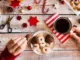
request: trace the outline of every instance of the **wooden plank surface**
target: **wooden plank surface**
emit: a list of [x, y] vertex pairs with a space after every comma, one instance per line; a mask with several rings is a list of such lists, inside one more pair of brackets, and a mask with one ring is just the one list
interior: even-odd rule
[[[45, 26], [46, 24], [44, 23], [44, 20], [46, 20], [49, 16], [51, 16], [51, 15], [19, 15], [20, 16], [22, 17], [22, 20], [21, 21], [19, 21], [16, 18], [18, 15], [14, 15], [14, 18], [11, 20], [10, 25], [13, 30], [12, 30], [12, 32], [35, 32], [40, 30], [44, 30], [44, 29], [47, 30], [47, 27]], [[78, 19], [80, 19], [80, 17], [75, 15], [60, 15], [61, 17], [68, 17], [71, 21], [73, 25], [79, 25], [79, 23], [78, 23]], [[34, 26], [30, 26], [30, 25], [28, 21], [29, 20], [30, 16], [36, 17], [35, 16], [37, 17], [37, 19], [39, 20], [39, 22], [35, 28]], [[9, 15], [1, 15], [0, 17], [1, 17], [0, 21], [3, 20], [5, 22], [7, 19]], [[28, 27], [27, 28], [22, 28], [22, 24], [26, 22], [28, 24]], [[2, 30], [0, 29], [0, 32], [7, 32], [7, 26], [3, 29]], [[3, 18], [5, 18], [3, 19]], [[12, 15], [11, 15], [12, 16]], [[17, 23], [16, 22], [17, 22]], [[16, 24], [15, 23], [16, 23]], [[33, 29], [33, 30], [32, 30]]]
[[[64, 60], [66, 58], [66, 60], [68, 59], [73, 60], [74, 57], [74, 60], [76, 59], [79, 60], [80, 59], [79, 57], [79, 53], [80, 53], [78, 45], [71, 39], [66, 42], [67, 43], [61, 44], [59, 40], [57, 40], [57, 38], [55, 37], [55, 42], [56, 42], [55, 47], [52, 54], [46, 56], [40, 56], [36, 54], [33, 51], [27, 47], [26, 50], [21, 54], [21, 56], [17, 58], [17, 60], [23, 60], [23, 59], [26, 60], [27, 59], [27, 60], [34, 60], [35, 59], [35, 60], [51, 60], [52, 59], [52, 60], [57, 60], [59, 58], [61, 60], [63, 59]], [[11, 34], [10, 33], [8, 34], [8, 33], [5, 33], [5, 34], [0, 34], [0, 41], [2, 42], [0, 43], [0, 49], [2, 52], [3, 48], [6, 46], [7, 43], [11, 38], [14, 38], [15, 36], [18, 36], [18, 35], [25, 36], [27, 33], [12, 33]], [[78, 17], [74, 15], [60, 15], [65, 17], [70, 17], [71, 20], [73, 24], [73, 26], [75, 24], [78, 25], [79, 28], [79, 25], [77, 21]], [[42, 19], [42, 15], [38, 15], [39, 19], [41, 18]], [[47, 18], [49, 15], [44, 15], [45, 18]], [[46, 29], [44, 25], [43, 29], [47, 30]], [[27, 15], [28, 18], [30, 15]], [[30, 58], [30, 56], [33, 56]], [[40, 24], [43, 25], [43, 24]], [[73, 20], [73, 19], [75, 19]], [[24, 55], [26, 55], [24, 56]], [[25, 16], [25, 15], [24, 15]], [[44, 19], [43, 20], [44, 20]], [[39, 25], [38, 25], [39, 26]], [[42, 28], [41, 29], [42, 29]], [[28, 32], [28, 31], [27, 32]], [[34, 31], [35, 32], [35, 31]], [[28, 55], [28, 56], [27, 55]], [[26, 56], [27, 56], [27, 57]], [[47, 56], [48, 56], [48, 57]]]
[[[52, 14], [56, 12], [58, 12], [60, 14], [74, 14], [74, 13], [65, 3], [64, 5], [62, 4], [57, 0], [47, 0], [46, 7], [47, 8], [49, 8], [49, 12], [46, 14]], [[32, 5], [32, 10], [29, 11], [29, 10], [26, 9], [28, 8], [24, 9], [25, 8], [21, 9], [25, 12], [21, 13], [17, 12], [18, 9], [16, 8], [13, 13], [9, 13], [12, 14], [43, 14], [42, 11], [43, 1], [45, 0], [41, 0], [41, 3], [40, 4], [36, 4], [35, 5], [34, 0], [25, 0], [24, 2], [20, 3], [21, 8], [22, 7], [26, 7], [30, 5], [31, 7]], [[11, 4], [8, 2], [2, 1], [4, 2], [0, 2], [1, 3], [2, 3], [4, 4], [0, 4], [1, 6], [2, 7], [3, 5], [4, 9], [7, 7], [5, 6], [9, 6]], [[53, 6], [55, 3], [56, 8], [56, 10]], [[6, 14], [10, 14], [8, 13], [3, 13]], [[2, 8], [2, 9], [3, 9], [3, 8]]]
[[[2, 51], [5, 47], [7, 43], [10, 39], [16, 37], [14, 36], [19, 36], [19, 35], [24, 36], [28, 33], [27, 32], [31, 32], [35, 33], [37, 31], [41, 30], [45, 30], [49, 31], [49, 30], [46, 26], [43, 21], [47, 19], [45, 18], [47, 18], [54, 13], [57, 12], [59, 13], [61, 17], [68, 17], [71, 21], [74, 26], [74, 24], [77, 25], [80, 29], [79, 25], [80, 27], [80, 25], [77, 21], [79, 18], [80, 20], [80, 17], [75, 15], [73, 11], [65, 4], [65, 5], [60, 4], [58, 0], [47, 0], [46, 8], [49, 8], [49, 12], [47, 14], [43, 14], [42, 11], [43, 0], [40, 1], [42, 2], [38, 5], [37, 6], [34, 2], [34, 0], [25, 0], [25, 2], [21, 3], [21, 5], [22, 7], [30, 5], [34, 8], [30, 11], [26, 9], [25, 8], [25, 12], [21, 13], [17, 12], [16, 10], [12, 13], [5, 13], [2, 15], [0, 15], [0, 20], [2, 20], [6, 21], [7, 18], [10, 14], [10, 16], [14, 15], [14, 17], [12, 21], [11, 22], [11, 26], [13, 29], [13, 33], [6, 33], [7, 31], [7, 26], [2, 30], [0, 30], [0, 32], [5, 32], [4, 34], [0, 34], [0, 51]], [[30, 49], [27, 45], [26, 50], [15, 60], [80, 60], [80, 49], [79, 45], [78, 45], [74, 42], [75, 41], [71, 39], [67, 41], [63, 44], [61, 44], [59, 40], [55, 37], [55, 48], [54, 48], [52, 53], [48, 55], [45, 55], [41, 56], [36, 54], [31, 50], [33, 49]], [[23, 29], [21, 28], [21, 24], [28, 20], [30, 16], [37, 16], [40, 22], [38, 23], [37, 27], [30, 27], [30, 25], [27, 29]], [[21, 15], [23, 19], [22, 18], [23, 22], [21, 22], [18, 24], [19, 23], [14, 24], [16, 21], [16, 19], [15, 19], [17, 15]], [[0, 4], [1, 7], [5, 6], [3, 7], [9, 6], [9, 3], [7, 2], [1, 1]], [[57, 8], [56, 10], [53, 6], [53, 4], [56, 4]], [[27, 33], [18, 33], [19, 32], [25, 32]], [[33, 32], [32, 30], [33, 28]], [[14, 32], [18, 32], [16, 33]], [[5, 4], [2, 4], [3, 3]], [[4, 15], [5, 14], [7, 15]], [[16, 30], [15, 29], [16, 27]]]

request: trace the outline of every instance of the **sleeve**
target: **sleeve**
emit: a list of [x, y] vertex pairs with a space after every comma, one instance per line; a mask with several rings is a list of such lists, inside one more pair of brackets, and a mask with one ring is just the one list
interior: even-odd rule
[[7, 48], [3, 49], [5, 50], [0, 54], [0, 60], [16, 60], [14, 59], [20, 55], [20, 54], [16, 56], [14, 56], [11, 54], [9, 52]]

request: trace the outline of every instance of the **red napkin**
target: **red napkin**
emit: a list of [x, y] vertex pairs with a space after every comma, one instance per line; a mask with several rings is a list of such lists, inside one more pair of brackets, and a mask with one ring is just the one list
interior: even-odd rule
[[59, 14], [57, 13], [54, 14], [50, 16], [50, 17], [45, 20], [45, 21], [47, 25], [51, 30], [55, 36], [59, 39], [62, 44], [66, 42], [68, 39], [69, 41], [70, 35], [71, 34], [62, 34], [58, 33], [55, 29], [54, 31], [53, 23], [59, 18]]

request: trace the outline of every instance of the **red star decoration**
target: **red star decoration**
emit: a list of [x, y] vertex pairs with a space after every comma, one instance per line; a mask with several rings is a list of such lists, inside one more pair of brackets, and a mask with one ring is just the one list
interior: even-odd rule
[[15, 1], [11, 1], [11, 5], [9, 6], [13, 6], [11, 7], [16, 8], [16, 7], [21, 5], [19, 4], [20, 2], [21, 1], [14, 0]]
[[37, 17], [32, 17], [32, 15], [28, 21], [30, 24], [30, 26], [36, 26], [39, 21], [38, 21]]

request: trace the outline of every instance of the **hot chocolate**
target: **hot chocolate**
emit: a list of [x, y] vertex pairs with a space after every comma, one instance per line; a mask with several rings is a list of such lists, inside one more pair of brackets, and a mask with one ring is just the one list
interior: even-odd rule
[[71, 23], [69, 19], [65, 18], [59, 18], [55, 23], [55, 28], [57, 32], [62, 33], [66, 33], [70, 31], [71, 29], [72, 24]]

